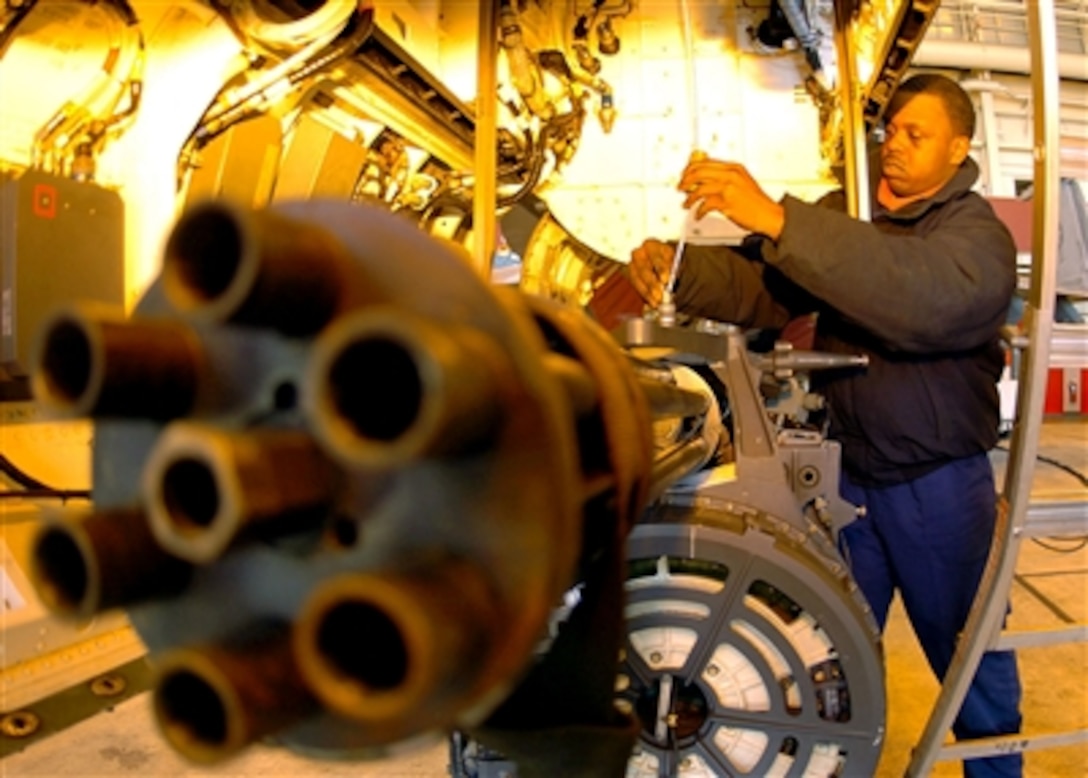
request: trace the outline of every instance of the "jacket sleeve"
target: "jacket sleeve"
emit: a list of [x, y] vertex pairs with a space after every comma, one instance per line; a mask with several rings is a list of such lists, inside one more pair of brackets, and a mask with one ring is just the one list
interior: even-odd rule
[[784, 198], [785, 226], [776, 245], [764, 250], [764, 259], [805, 290], [877, 336], [890, 348], [917, 353], [945, 352], [970, 349], [991, 341], [1004, 321], [1015, 284], [1015, 246], [1007, 230], [983, 199], [971, 193], [944, 205], [925, 235], [887, 233], [866, 222], [788, 197]]
[[[779, 275], [759, 261], [750, 259], [737, 251], [725, 246], [688, 245], [685, 249], [675, 294], [675, 300], [678, 310], [700, 317], [731, 323], [746, 328], [782, 328], [792, 317], [789, 305], [774, 288], [776, 279], [766, 277], [768, 272]], [[779, 277], [779, 282], [787, 283], [784, 278]]]

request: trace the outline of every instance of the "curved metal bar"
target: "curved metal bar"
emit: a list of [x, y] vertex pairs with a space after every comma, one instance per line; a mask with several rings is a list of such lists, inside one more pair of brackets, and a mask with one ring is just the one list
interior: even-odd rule
[[[1059, 173], [1058, 80], [1055, 12], [1052, 0], [1034, 0], [1028, 3], [1033, 78], [1035, 183], [1031, 285], [1026, 315], [1030, 344], [1024, 355], [1009, 464], [998, 508], [998, 524], [988, 560], [974, 603], [932, 713], [914, 751], [906, 772], [908, 776], [928, 776], [942, 751], [942, 743], [958, 712], [984, 652], [991, 648], [1005, 617], [1009, 590], [1017, 559], [1022, 529], [1027, 517], [1033, 473], [1043, 415], [1055, 297]], [[1019, 735], [999, 751], [995, 747], [988, 755], [1007, 754], [1023, 750], [1026, 739]]]

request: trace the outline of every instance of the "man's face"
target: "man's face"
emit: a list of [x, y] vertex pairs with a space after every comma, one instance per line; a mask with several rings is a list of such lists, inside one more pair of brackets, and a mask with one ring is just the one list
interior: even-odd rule
[[882, 173], [893, 193], [899, 197], [911, 197], [940, 187], [953, 176], [968, 152], [970, 139], [955, 132], [941, 98], [928, 94], [918, 94], [913, 97], [885, 124], [885, 139], [881, 148]]

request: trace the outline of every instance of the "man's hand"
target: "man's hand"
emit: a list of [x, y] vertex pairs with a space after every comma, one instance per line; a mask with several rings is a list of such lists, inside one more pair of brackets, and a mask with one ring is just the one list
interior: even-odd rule
[[783, 206], [769, 197], [741, 164], [708, 159], [699, 159], [689, 163], [683, 173], [678, 189], [686, 193], [685, 208], [697, 207], [695, 214], [697, 220], [712, 211], [718, 211], [741, 227], [777, 240], [782, 232], [785, 217]]
[[633, 285], [644, 300], [650, 305], [656, 307], [661, 301], [664, 288], [668, 281], [675, 252], [674, 247], [658, 240], [648, 239], [632, 252], [629, 273]]

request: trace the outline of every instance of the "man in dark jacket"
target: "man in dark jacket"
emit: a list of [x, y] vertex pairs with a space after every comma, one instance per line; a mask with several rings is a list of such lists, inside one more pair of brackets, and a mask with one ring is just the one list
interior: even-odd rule
[[[1015, 245], [985, 199], [970, 191], [979, 170], [968, 154], [975, 118], [971, 100], [952, 79], [926, 74], [903, 82], [889, 103], [871, 224], [846, 216], [842, 192], [832, 193], [813, 206], [788, 196], [777, 202], [767, 196], [742, 165], [714, 160], [692, 161], [679, 184], [699, 217], [715, 210], [763, 237], [756, 254], [719, 247], [687, 247], [674, 296], [678, 311], [752, 327], [779, 328], [798, 313], [817, 311], [816, 347], [826, 351], [868, 355], [867, 370], [821, 377], [830, 415], [830, 435], [842, 443], [844, 497], [866, 508], [865, 516], [844, 529], [839, 542], [881, 628], [897, 588], [933, 671], [943, 679], [977, 588], [994, 531], [996, 498], [988, 451], [996, 442], [1000, 413], [996, 383], [1004, 362], [998, 338], [1015, 284]], [[1020, 686], [1013, 652], [988, 652], [983, 659], [953, 729], [959, 739], [1018, 732]], [[629, 275], [647, 302], [657, 304], [672, 262], [673, 247], [651, 239], [634, 251]], [[968, 777], [1021, 775], [1020, 755], [965, 762]]]

